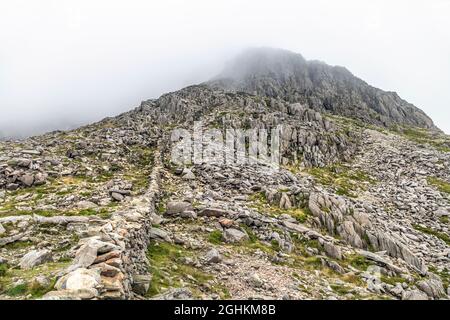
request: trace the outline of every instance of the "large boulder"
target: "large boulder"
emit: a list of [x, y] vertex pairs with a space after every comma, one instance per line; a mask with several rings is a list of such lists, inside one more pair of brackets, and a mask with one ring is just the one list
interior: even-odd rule
[[248, 235], [244, 232], [236, 229], [231, 228], [224, 230], [224, 238], [226, 242], [233, 243], [244, 241], [249, 239]]
[[22, 258], [19, 263], [20, 268], [25, 269], [31, 269], [35, 267], [36, 266], [52, 261], [52, 256], [51, 251], [45, 249], [43, 250], [34, 250], [29, 252], [24, 256]]

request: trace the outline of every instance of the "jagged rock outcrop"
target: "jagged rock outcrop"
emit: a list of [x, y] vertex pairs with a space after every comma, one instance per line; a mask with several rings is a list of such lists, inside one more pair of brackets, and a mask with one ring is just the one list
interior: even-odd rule
[[432, 129], [436, 129], [431, 119], [421, 110], [400, 98], [395, 92], [386, 92], [369, 85], [349, 72], [346, 68], [337, 66], [333, 67], [318, 61], [307, 61], [299, 54], [279, 49], [265, 48], [250, 49], [239, 56], [228, 65], [222, 73], [209, 83], [211, 86], [234, 91], [242, 91], [258, 95], [280, 98], [290, 102], [299, 102], [318, 111], [331, 113], [361, 120], [367, 123], [386, 126], [397, 124], [414, 126]]

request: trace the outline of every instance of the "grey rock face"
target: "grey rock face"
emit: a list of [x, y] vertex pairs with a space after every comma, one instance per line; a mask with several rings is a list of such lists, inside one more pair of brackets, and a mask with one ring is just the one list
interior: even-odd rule
[[435, 128], [433, 122], [424, 112], [413, 105], [403, 100], [394, 92], [386, 92], [371, 86], [362, 80], [356, 77], [345, 68], [336, 66], [332, 67], [322, 62], [305, 60], [301, 55], [283, 50], [265, 48], [267, 49], [251, 49], [239, 56], [214, 80], [208, 83], [212, 86], [235, 91], [243, 91], [253, 94], [284, 99], [291, 102], [299, 102], [318, 111], [323, 111], [358, 119], [368, 123], [386, 126], [393, 124], [401, 124], [429, 128]]
[[442, 298], [446, 295], [445, 290], [441, 281], [437, 279], [427, 279], [429, 280], [424, 280], [420, 281], [417, 283], [417, 287], [424, 292], [430, 297], [436, 299]]

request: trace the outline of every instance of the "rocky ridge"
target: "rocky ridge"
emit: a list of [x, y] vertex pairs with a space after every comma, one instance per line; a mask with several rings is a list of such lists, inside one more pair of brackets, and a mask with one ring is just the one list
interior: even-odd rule
[[231, 91], [241, 91], [262, 96], [277, 97], [290, 102], [299, 102], [317, 111], [330, 113], [358, 119], [370, 124], [389, 127], [396, 125], [408, 125], [432, 129], [437, 129], [430, 118], [420, 109], [402, 99], [394, 92], [386, 92], [371, 86], [362, 80], [356, 77], [344, 67], [331, 66], [319, 61], [308, 61], [298, 54], [285, 50], [270, 48], [255, 48], [248, 50], [230, 62], [223, 72], [213, 80], [208, 83], [214, 87], [221, 88]]

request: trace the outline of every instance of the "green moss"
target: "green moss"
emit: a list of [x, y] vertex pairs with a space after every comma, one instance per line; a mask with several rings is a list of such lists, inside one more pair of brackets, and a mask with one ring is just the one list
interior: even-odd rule
[[450, 183], [435, 177], [429, 177], [427, 180], [428, 184], [436, 187], [440, 192], [450, 194]]
[[208, 235], [208, 241], [213, 244], [219, 244], [223, 242], [223, 236], [221, 231], [217, 230], [213, 231]]
[[450, 245], [450, 237], [448, 234], [434, 230], [430, 228], [415, 224], [414, 226], [413, 224], [414, 229], [415, 229], [422, 232], [426, 234], [432, 235], [440, 239], [446, 243], [448, 245]]

